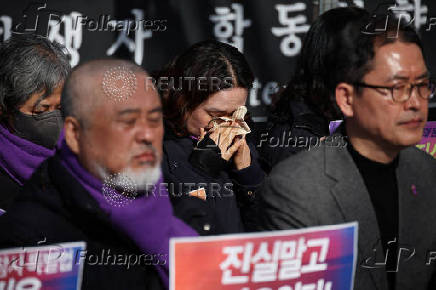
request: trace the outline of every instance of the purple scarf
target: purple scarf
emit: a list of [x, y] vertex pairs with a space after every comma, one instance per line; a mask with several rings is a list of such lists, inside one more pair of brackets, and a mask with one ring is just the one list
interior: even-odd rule
[[54, 155], [55, 151], [36, 144], [12, 134], [7, 128], [0, 124], [0, 165], [11, 178], [16, 181], [19, 185], [23, 185], [44, 160], [53, 155]]
[[169, 238], [174, 237], [197, 236], [198, 234], [191, 228], [173, 215], [172, 207], [170, 203], [168, 192], [165, 187], [160, 186], [163, 180], [162, 175], [154, 187], [153, 193], [149, 196], [145, 195], [138, 197], [124, 206], [119, 207], [113, 206], [106, 200], [102, 193], [103, 183], [93, 176], [80, 165], [76, 156], [69, 148], [63, 139], [59, 151], [63, 166], [67, 168], [74, 177], [90, 194], [98, 203], [101, 209], [110, 214], [110, 219], [113, 225], [123, 232], [134, 241], [137, 246], [146, 254], [158, 254], [166, 260], [158, 259], [165, 265], [156, 265], [157, 270], [165, 286], [168, 288], [169, 280]]

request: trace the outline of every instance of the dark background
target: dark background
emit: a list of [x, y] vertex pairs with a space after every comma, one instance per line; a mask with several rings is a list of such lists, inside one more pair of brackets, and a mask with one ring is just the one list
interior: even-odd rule
[[[78, 24], [74, 33], [74, 23], [78, 15], [97, 20], [104, 14], [115, 20], [135, 19], [134, 10], [145, 21], [153, 21], [152, 31], [146, 32], [144, 38], [139, 31], [132, 31], [129, 35], [131, 50], [123, 43], [114, 51], [113, 56], [134, 60], [148, 71], [158, 70], [175, 56], [196, 42], [207, 39], [219, 39], [214, 33], [216, 23], [211, 20], [212, 15], [217, 15], [217, 9], [229, 9], [221, 17], [232, 17], [236, 12], [235, 7], [242, 7], [243, 11], [242, 19], [251, 22], [239, 35], [236, 31], [238, 25], [233, 19], [224, 23], [234, 31], [226, 41], [232, 42], [233, 37], [241, 37], [243, 45], [243, 52], [251, 66], [257, 79], [256, 88], [251, 91], [247, 102], [255, 121], [265, 121], [266, 110], [271, 101], [271, 96], [279, 86], [286, 84], [292, 74], [298, 55], [298, 48], [290, 52], [283, 52], [280, 47], [283, 40], [291, 34], [295, 35], [294, 41], [298, 43], [304, 39], [305, 32], [290, 33], [285, 31], [283, 36], [273, 35], [273, 28], [286, 30], [287, 22], [280, 21], [279, 13], [276, 5], [297, 5], [299, 11], [287, 12], [285, 19], [292, 22], [297, 16], [303, 20], [297, 26], [310, 25], [319, 12], [337, 6], [343, 6], [352, 1], [314, 1], [304, 0], [298, 1], [268, 0], [224, 1], [214, 0], [158, 0], [152, 1], [140, 0], [81, 0], [71, 1], [67, 0], [37, 1], [3, 1], [0, 10], [0, 41], [4, 41], [17, 24], [21, 23], [18, 31], [24, 27], [28, 29], [39, 14], [37, 32], [44, 35], [48, 33], [48, 37], [64, 43], [72, 54], [71, 61], [73, 66], [84, 61], [97, 58], [108, 57], [108, 49], [115, 43], [122, 32], [113, 31], [91, 31]], [[436, 17], [436, 1], [424, 0], [397, 0], [383, 3], [395, 4], [414, 19], [422, 38], [430, 71], [436, 74], [436, 58], [432, 55], [436, 48], [436, 24], [431, 30], [427, 29], [432, 17]], [[47, 30], [48, 17], [47, 11], [66, 16], [57, 27], [59, 31], [54, 31], [51, 27]], [[375, 11], [383, 1], [369, 0], [354, 0], [355, 4], [365, 7], [368, 11]], [[431, 100], [429, 120], [436, 120], [436, 99]], [[36, 7], [43, 7], [45, 3], [45, 7], [36, 12]]]

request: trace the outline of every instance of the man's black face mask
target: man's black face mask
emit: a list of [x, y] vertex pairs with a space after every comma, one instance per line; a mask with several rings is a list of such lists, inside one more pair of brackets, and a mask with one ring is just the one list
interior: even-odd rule
[[62, 116], [59, 110], [54, 110], [54, 111], [42, 113], [38, 115], [30, 115], [19, 112], [17, 112], [13, 120], [13, 127], [15, 130], [15, 134], [20, 137], [38, 145], [40, 145], [50, 149], [54, 148], [59, 137], [63, 124]]

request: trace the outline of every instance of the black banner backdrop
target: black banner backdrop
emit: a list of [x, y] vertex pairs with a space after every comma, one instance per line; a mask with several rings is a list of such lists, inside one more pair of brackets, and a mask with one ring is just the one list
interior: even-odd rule
[[[62, 43], [67, 47], [70, 55], [70, 63], [74, 66], [86, 60], [111, 56], [130, 59], [143, 66], [147, 71], [158, 70], [175, 56], [196, 42], [208, 39], [214, 39], [230, 43], [243, 52], [255, 73], [256, 79], [247, 101], [255, 121], [265, 121], [267, 108], [271, 103], [271, 95], [291, 77], [305, 34], [318, 14], [333, 7], [346, 6], [352, 2], [371, 11], [394, 6], [396, 10], [411, 21], [420, 32], [430, 70], [436, 74], [436, 57], [432, 55], [436, 48], [436, 2], [428, 0], [400, 0], [385, 2], [374, 0], [322, 1], [296, 0], [257, 0], [235, 1], [213, 0], [91, 0], [70, 1], [64, 0], [30, 1], [19, 0], [2, 3], [0, 10], [0, 41], [8, 39], [13, 31], [26, 32], [35, 32]], [[436, 99], [430, 103], [431, 112], [429, 119], [436, 120]]]

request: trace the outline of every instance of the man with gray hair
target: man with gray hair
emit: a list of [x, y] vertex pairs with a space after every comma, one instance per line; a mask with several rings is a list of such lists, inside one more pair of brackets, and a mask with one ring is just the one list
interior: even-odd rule
[[[87, 245], [82, 289], [159, 289], [168, 286], [169, 237], [196, 235], [195, 231], [174, 217], [166, 188], [161, 186], [162, 180], [160, 165], [162, 153], [163, 123], [160, 99], [145, 71], [131, 62], [119, 60], [98, 60], [86, 63], [75, 68], [65, 85], [62, 97], [62, 112], [64, 120], [64, 135], [59, 144], [55, 156], [45, 161], [26, 185], [20, 197], [10, 210], [0, 218], [0, 230], [3, 234], [0, 238], [0, 248], [11, 247], [36, 246], [42, 239], [48, 244], [75, 241], [85, 241]], [[91, 264], [87, 257], [101, 255], [109, 250], [115, 256], [131, 256], [144, 254], [149, 258], [126, 266], [124, 262]]]

